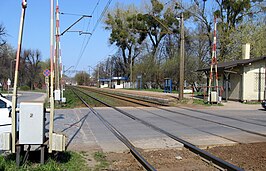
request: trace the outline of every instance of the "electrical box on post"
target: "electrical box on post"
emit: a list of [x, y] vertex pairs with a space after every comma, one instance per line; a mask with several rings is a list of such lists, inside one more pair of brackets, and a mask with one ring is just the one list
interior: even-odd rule
[[54, 96], [56, 101], [60, 101], [61, 99], [60, 94], [61, 94], [60, 90], [54, 90]]
[[211, 102], [213, 103], [217, 103], [218, 97], [218, 96], [216, 91], [212, 91], [211, 94]]
[[0, 151], [3, 150], [3, 151], [7, 151], [11, 150], [11, 133], [7, 132], [5, 132], [1, 134], [0, 137]]
[[66, 141], [66, 139], [65, 135], [56, 133], [53, 133], [52, 136], [52, 150], [57, 151], [65, 151]]
[[66, 103], [66, 98], [64, 96], [61, 100], [62, 103]]
[[19, 144], [42, 144], [44, 143], [45, 135], [44, 128], [45, 130], [45, 120], [44, 105], [43, 103], [33, 102], [21, 102], [20, 105], [19, 125]]

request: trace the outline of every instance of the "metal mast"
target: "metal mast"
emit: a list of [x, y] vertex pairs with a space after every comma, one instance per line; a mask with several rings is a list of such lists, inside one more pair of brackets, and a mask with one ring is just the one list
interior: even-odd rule
[[17, 138], [16, 133], [16, 128], [17, 122], [16, 124], [17, 119], [16, 115], [17, 99], [17, 89], [18, 75], [20, 59], [21, 47], [23, 34], [24, 24], [25, 14], [27, 6], [27, 2], [26, 0], [22, 0], [22, 10], [21, 15], [19, 32], [18, 39], [18, 44], [16, 56], [16, 64], [14, 82], [14, 86], [12, 98], [12, 111], [11, 115], [12, 119], [12, 153], [15, 153], [16, 151], [16, 142]]
[[51, 76], [50, 99], [50, 117], [49, 134], [49, 153], [52, 153], [52, 137], [54, 125], [54, 0], [50, 0], [51, 5], [50, 8], [50, 62]]
[[60, 38], [60, 30], [59, 13], [60, 13], [59, 8], [59, 1], [57, 0], [56, 3], [56, 46], [55, 53], [56, 51], [55, 58], [58, 60], [55, 60], [56, 64], [55, 65], [57, 68], [55, 73], [56, 75], [56, 86], [55, 88], [56, 90], [61, 89], [61, 98], [63, 97], [62, 82], [61, 84], [62, 78], [62, 60], [61, 55]]
[[215, 89], [217, 93], [217, 96], [219, 96], [218, 83], [218, 71], [217, 66], [218, 64], [216, 54], [216, 32], [217, 30], [216, 17], [214, 17], [214, 30], [213, 34], [214, 34], [213, 40], [212, 55], [210, 71], [209, 81], [208, 96], [208, 102], [212, 101], [211, 100], [210, 97], [211, 97], [212, 81], [214, 79], [213, 70], [213, 66], [215, 69]]
[[55, 51], [55, 57], [54, 61], [55, 69], [54, 67], [55, 71], [55, 90], [59, 90], [60, 89], [59, 84], [59, 53], [60, 55], [59, 48], [59, 41], [60, 37], [59, 30], [59, 11], [58, 0], [57, 0], [56, 5], [56, 32], [55, 37], [56, 35]]

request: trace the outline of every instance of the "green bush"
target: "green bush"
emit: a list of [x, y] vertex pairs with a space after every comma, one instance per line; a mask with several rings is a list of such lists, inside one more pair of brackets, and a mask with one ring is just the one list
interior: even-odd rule
[[21, 86], [20, 89], [21, 90], [26, 91], [30, 90], [30, 87], [26, 85], [25, 86]]

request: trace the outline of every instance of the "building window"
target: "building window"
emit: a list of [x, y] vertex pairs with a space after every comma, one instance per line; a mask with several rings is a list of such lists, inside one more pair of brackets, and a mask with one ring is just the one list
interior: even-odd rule
[[120, 85], [120, 80], [117, 80], [117, 85]]
[[263, 73], [255, 73], [254, 88], [254, 92], [264, 91], [265, 78], [265, 74]]

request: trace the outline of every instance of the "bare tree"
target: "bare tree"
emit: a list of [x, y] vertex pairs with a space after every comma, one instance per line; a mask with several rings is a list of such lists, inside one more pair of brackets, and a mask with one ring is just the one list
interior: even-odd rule
[[1, 23], [0, 25], [0, 47], [4, 45], [5, 43], [6, 45], [6, 41], [3, 37], [7, 36], [6, 35], [6, 31], [5, 28]]
[[[22, 65], [23, 66], [25, 67], [24, 73], [26, 73], [26, 75], [24, 75], [25, 79], [27, 80], [26, 84], [28, 84], [30, 86], [31, 90], [35, 89], [34, 83], [35, 84], [41, 84], [40, 73], [41, 75], [41, 64], [40, 66], [41, 58], [41, 52], [38, 50], [33, 50], [29, 49], [31, 50], [24, 50], [22, 58], [23, 60], [22, 59], [21, 69], [23, 69]], [[23, 71], [22, 72], [23, 74]]]

